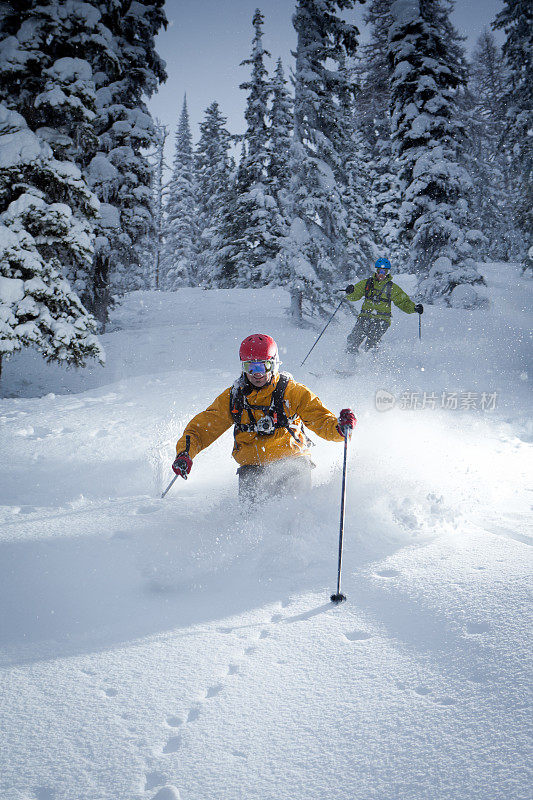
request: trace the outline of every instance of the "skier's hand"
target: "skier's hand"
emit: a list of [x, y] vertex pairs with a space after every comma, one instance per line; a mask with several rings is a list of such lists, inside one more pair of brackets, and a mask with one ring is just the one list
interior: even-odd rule
[[356, 419], [355, 415], [351, 409], [347, 408], [346, 409], [342, 409], [339, 415], [337, 429], [342, 436], [344, 436], [344, 430], [348, 428], [348, 434], [350, 438], [356, 423]]
[[353, 284], [349, 284], [344, 290], [347, 295], [352, 294], [355, 288], [355, 287]]
[[419, 314], [422, 314], [424, 310], [422, 304], [418, 304], [416, 305], [415, 306], [415, 312]]
[[180, 476], [186, 480], [189, 473], [190, 473], [192, 466], [192, 460], [189, 455], [186, 451], [181, 451], [177, 456], [175, 460], [172, 465], [172, 468], [175, 474]]

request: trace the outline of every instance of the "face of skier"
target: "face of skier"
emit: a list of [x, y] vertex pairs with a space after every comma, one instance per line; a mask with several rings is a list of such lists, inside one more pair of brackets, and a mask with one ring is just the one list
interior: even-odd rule
[[273, 366], [272, 361], [269, 360], [265, 361], [248, 361], [242, 362], [243, 370], [251, 384], [255, 387], [260, 388], [268, 384], [272, 378], [273, 372]]
[[388, 276], [390, 271], [387, 269], [379, 268], [376, 270], [376, 274], [378, 281], [383, 281]]
[[253, 375], [247, 374], [248, 379], [252, 384], [254, 386], [258, 388], [262, 387], [266, 385], [270, 382], [271, 378], [271, 373], [266, 373], [263, 375]]

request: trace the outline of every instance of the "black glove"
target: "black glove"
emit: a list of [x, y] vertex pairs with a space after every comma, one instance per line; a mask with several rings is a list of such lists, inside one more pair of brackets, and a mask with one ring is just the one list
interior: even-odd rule
[[415, 306], [415, 312], [419, 314], [422, 314], [424, 309], [422, 304], [418, 304], [416, 305]]
[[346, 287], [345, 292], [347, 295], [353, 293], [355, 286], [352, 284], [351, 284]]
[[172, 468], [175, 474], [180, 476], [186, 480], [189, 473], [192, 467], [192, 461], [187, 451], [181, 451], [177, 456], [175, 460], [172, 465]]

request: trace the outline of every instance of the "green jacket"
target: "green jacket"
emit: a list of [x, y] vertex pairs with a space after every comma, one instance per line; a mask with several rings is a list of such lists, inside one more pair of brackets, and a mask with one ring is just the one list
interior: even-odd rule
[[370, 291], [365, 294], [367, 279], [362, 280], [356, 284], [352, 293], [346, 296], [349, 301], [356, 301], [366, 296], [358, 317], [373, 317], [388, 321], [389, 325], [391, 320], [391, 302], [407, 314], [415, 313], [415, 304], [399, 286], [393, 283], [390, 274], [382, 281], [378, 282], [375, 275], [370, 278], [371, 282]]

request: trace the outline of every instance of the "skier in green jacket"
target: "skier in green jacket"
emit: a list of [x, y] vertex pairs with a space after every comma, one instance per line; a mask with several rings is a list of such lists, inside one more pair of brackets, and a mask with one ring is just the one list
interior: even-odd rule
[[347, 352], [356, 354], [362, 342], [366, 338], [364, 349], [368, 350], [375, 347], [390, 325], [391, 321], [391, 302], [406, 313], [423, 313], [423, 307], [420, 303], [416, 305], [402, 289], [393, 282], [390, 274], [391, 268], [390, 261], [386, 258], [379, 258], [375, 264], [375, 274], [367, 279], [362, 280], [355, 285], [350, 285], [346, 287], [347, 300], [354, 301], [365, 298], [355, 326], [347, 339]]

